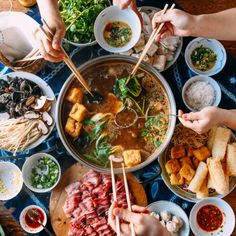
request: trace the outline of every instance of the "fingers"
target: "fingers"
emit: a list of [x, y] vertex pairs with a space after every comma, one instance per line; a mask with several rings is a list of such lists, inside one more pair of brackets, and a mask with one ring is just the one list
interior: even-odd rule
[[158, 11], [160, 12], [157, 12], [154, 16], [152, 20], [152, 25], [153, 29], [156, 28], [156, 24], [164, 23], [170, 21], [171, 21], [171, 17], [170, 16], [172, 15], [170, 15], [168, 10], [164, 15], [160, 15], [162, 14], [162, 11]]
[[114, 0], [113, 3], [115, 5], [119, 6], [122, 10], [128, 7], [130, 4], [132, 0]]
[[132, 211], [134, 211], [136, 213], [149, 213], [149, 210], [147, 208], [136, 205], [132, 205]]
[[55, 50], [59, 50], [61, 46], [62, 40], [65, 34], [64, 30], [61, 29], [57, 29], [53, 38], [52, 46]]
[[190, 121], [198, 120], [201, 119], [200, 112], [189, 112], [191, 113], [183, 114], [182, 117], [184, 119]]

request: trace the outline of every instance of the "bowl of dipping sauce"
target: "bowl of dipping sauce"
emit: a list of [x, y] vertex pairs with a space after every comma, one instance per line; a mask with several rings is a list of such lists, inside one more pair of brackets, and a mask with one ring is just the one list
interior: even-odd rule
[[20, 224], [24, 231], [25, 230], [27, 233], [34, 234], [38, 233], [43, 230], [43, 228], [40, 224], [40, 223], [34, 221], [30, 219], [30, 218], [27, 213], [30, 209], [37, 211], [38, 215], [39, 213], [39, 219], [41, 223], [45, 226], [47, 222], [47, 216], [44, 210], [38, 206], [36, 205], [30, 205], [23, 209], [23, 210], [20, 215]]
[[205, 107], [210, 106], [212, 106], [217, 107], [219, 104], [221, 100], [221, 91], [220, 87], [216, 81], [210, 77], [201, 75], [200, 75], [190, 78], [184, 85], [184, 86], [182, 90], [182, 98], [185, 104], [188, 108], [189, 110], [194, 111], [199, 111]]
[[137, 15], [134, 11], [129, 8], [122, 10], [117, 6], [111, 6], [102, 11], [97, 17], [94, 25], [94, 29], [95, 37], [99, 45], [104, 49], [110, 52], [117, 53], [128, 51], [130, 49], [137, 43], [140, 37], [141, 33], [141, 24], [139, 19]]
[[59, 164], [57, 160], [52, 156], [46, 153], [37, 153], [28, 158], [26, 162], [24, 164], [22, 170], [24, 183], [30, 190], [38, 193], [42, 193], [50, 191], [56, 186], [60, 179], [61, 175], [61, 169]]
[[188, 66], [194, 73], [204, 75], [210, 76], [214, 75], [218, 73], [224, 68], [227, 58], [226, 52], [225, 49], [222, 44], [218, 41], [214, 39], [198, 38], [197, 38], [193, 40], [187, 45], [185, 52], [185, 60]]
[[189, 219], [190, 225], [194, 235], [203, 236], [207, 235], [216, 236], [222, 236], [231, 235], [234, 229], [235, 225], [235, 216], [233, 211], [229, 204], [223, 200], [219, 198], [212, 197], [203, 200], [195, 204], [191, 211]]

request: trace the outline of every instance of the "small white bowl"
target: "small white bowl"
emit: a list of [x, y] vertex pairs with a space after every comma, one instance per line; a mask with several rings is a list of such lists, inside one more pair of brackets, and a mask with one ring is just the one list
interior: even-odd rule
[[27, 225], [25, 220], [25, 216], [28, 210], [33, 208], [37, 208], [37, 209], [41, 210], [44, 216], [44, 221], [42, 222], [44, 226], [46, 225], [47, 221], [47, 216], [44, 210], [38, 206], [36, 205], [30, 205], [23, 209], [20, 215], [19, 221], [20, 219], [20, 224], [24, 231], [26, 231], [28, 233], [32, 234], [36, 234], [43, 230], [43, 228], [44, 227], [40, 226], [36, 228], [32, 228]]
[[184, 210], [181, 207], [174, 203], [169, 201], [156, 201], [147, 206], [148, 209], [152, 212], [156, 212], [161, 213], [159, 212], [165, 211], [169, 212], [173, 215], [175, 215], [181, 217], [184, 223], [183, 227], [181, 229], [178, 234], [180, 236], [189, 236], [190, 230], [188, 219], [188, 217]]
[[189, 110], [194, 111], [198, 111], [191, 107], [190, 107], [188, 103], [186, 102], [185, 95], [187, 88], [193, 83], [199, 81], [204, 81], [209, 82], [214, 89], [215, 91], [215, 100], [212, 106], [217, 107], [219, 104], [221, 100], [221, 90], [219, 85], [215, 80], [210, 77], [202, 75], [198, 75], [193, 77], [188, 80], [187, 81], [184, 85], [182, 91], [182, 98], [184, 103]]
[[[185, 52], [185, 60], [188, 66], [194, 73], [204, 75], [211, 76], [216, 74], [220, 72], [224, 67], [226, 63], [227, 57], [225, 49], [223, 45], [217, 40], [213, 39], [201, 38], [200, 37], [191, 41], [187, 46]], [[201, 45], [204, 47], [209, 48], [217, 55], [217, 59], [214, 67], [209, 70], [205, 71], [203, 71], [196, 69], [192, 63], [191, 56], [192, 52], [197, 48], [201, 46]]]
[[[207, 235], [214, 236], [230, 236], [232, 233], [234, 229], [235, 225], [235, 215], [230, 205], [223, 200], [218, 198], [212, 197], [211, 198], [207, 198], [195, 204], [190, 213], [189, 221], [190, 223], [191, 230], [193, 231], [194, 235], [201, 236], [209, 236]], [[207, 232], [203, 230], [198, 226], [197, 219], [197, 214], [200, 209], [201, 208], [206, 205], [208, 205], [208, 204], [217, 206], [222, 212], [223, 214], [223, 221], [222, 228], [221, 226], [218, 230], [211, 232]]]
[[[110, 6], [102, 11], [98, 16], [96, 19], [94, 26], [94, 31], [95, 37], [99, 45], [106, 50], [110, 52], [117, 53], [128, 51], [130, 49], [137, 43], [140, 37], [141, 31], [141, 24], [139, 19], [137, 15], [134, 11], [129, 8], [122, 10], [117, 6]], [[103, 35], [105, 27], [106, 27], [107, 23], [111, 22], [113, 21], [120, 21], [125, 23], [129, 25], [132, 31], [132, 37], [129, 43], [123, 47], [116, 48], [109, 45], [105, 40]]]
[[[57, 160], [52, 156], [46, 153], [38, 153], [29, 157], [25, 162], [22, 168], [23, 179], [24, 183], [31, 191], [39, 193], [43, 193], [51, 191], [58, 183], [61, 177], [61, 169], [59, 164]], [[49, 188], [41, 188], [43, 189], [33, 187], [31, 183], [30, 176], [31, 178], [32, 169], [37, 166], [39, 158], [46, 156], [53, 160], [58, 166], [59, 168], [59, 173], [58, 178], [55, 184]]]
[[19, 168], [14, 164], [10, 162], [0, 162], [0, 181], [3, 183], [1, 183], [3, 186], [3, 190], [0, 191], [0, 200], [6, 201], [11, 199], [18, 195], [22, 188], [23, 184], [22, 174]]

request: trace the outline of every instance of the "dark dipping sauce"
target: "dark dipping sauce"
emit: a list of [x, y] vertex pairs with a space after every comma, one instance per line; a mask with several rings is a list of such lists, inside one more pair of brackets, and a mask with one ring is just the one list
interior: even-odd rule
[[197, 214], [197, 222], [200, 228], [205, 231], [210, 232], [214, 231], [220, 228], [223, 222], [223, 215], [220, 209], [214, 205], [209, 205], [211, 204], [201, 207]]
[[[38, 222], [34, 221], [31, 220], [26, 211], [25, 218], [25, 222], [27, 226], [34, 229], [39, 227], [41, 226]], [[36, 208], [33, 208], [31, 209], [37, 211], [40, 215], [37, 220], [43, 223], [44, 221], [44, 215], [42, 211], [40, 209]]]

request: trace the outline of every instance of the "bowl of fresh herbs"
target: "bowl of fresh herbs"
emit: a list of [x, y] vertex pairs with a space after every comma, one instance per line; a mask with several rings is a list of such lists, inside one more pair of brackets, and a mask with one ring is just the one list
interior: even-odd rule
[[66, 32], [65, 41], [75, 46], [91, 46], [96, 44], [94, 33], [94, 23], [96, 19], [100, 12], [104, 10], [106, 7], [110, 6], [110, 0], [59, 0], [58, 5], [59, 3], [59, 8], [61, 16], [66, 26]]
[[31, 190], [35, 192], [42, 193], [47, 192], [51, 190], [56, 186], [60, 179], [61, 175], [61, 169], [59, 164], [57, 160], [52, 156], [48, 154], [44, 153], [37, 153], [28, 158], [24, 164], [22, 170], [24, 184]]

